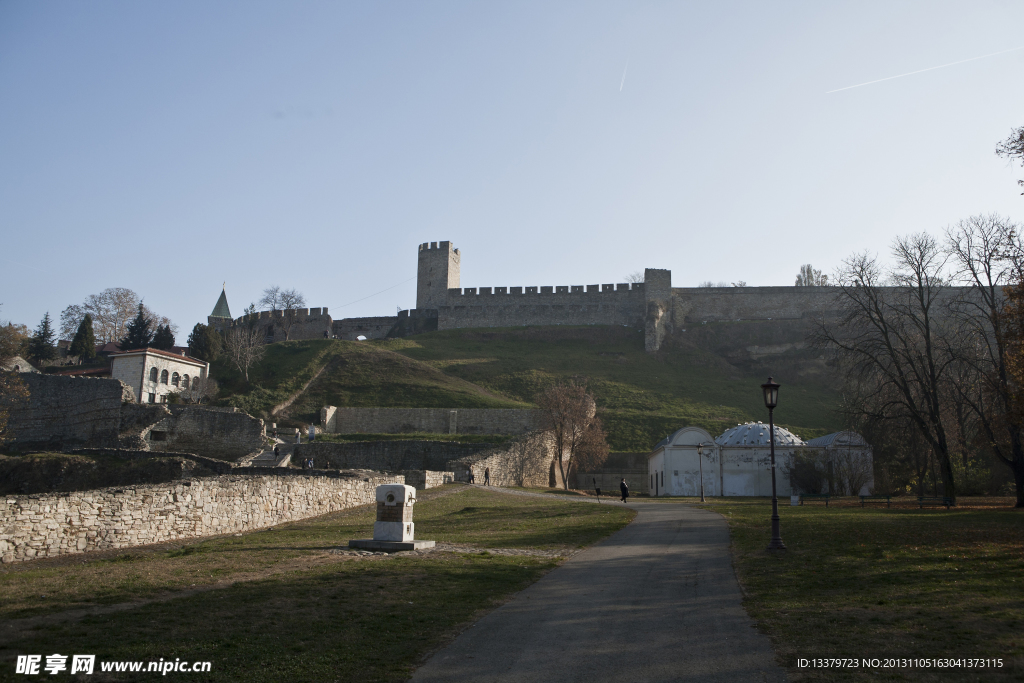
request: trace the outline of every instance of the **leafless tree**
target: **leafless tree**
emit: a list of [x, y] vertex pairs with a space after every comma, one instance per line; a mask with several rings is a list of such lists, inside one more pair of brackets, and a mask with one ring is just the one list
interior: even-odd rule
[[822, 318], [815, 333], [817, 343], [831, 350], [847, 382], [847, 391], [855, 395], [851, 404], [867, 416], [876, 419], [904, 420], [912, 423], [928, 443], [938, 462], [945, 495], [955, 501], [956, 489], [951, 462], [949, 440], [943, 418], [953, 357], [948, 350], [951, 320], [943, 305], [948, 296], [945, 274], [946, 256], [935, 239], [924, 233], [895, 239], [892, 250], [895, 265], [885, 273], [874, 258], [867, 254], [856, 254], [845, 261], [838, 274], [837, 305], [842, 314], [837, 318]]
[[[86, 314], [91, 314], [95, 339], [100, 343], [117, 342], [126, 336], [128, 323], [135, 317], [142, 299], [133, 290], [118, 287], [105, 289], [98, 294], [89, 295], [81, 305], [68, 305], [61, 314], [60, 327], [60, 339], [72, 339]], [[166, 316], [160, 316], [143, 304], [144, 315], [152, 320], [154, 326], [167, 325], [175, 335], [178, 329]]]
[[[997, 155], [1007, 158], [1011, 160], [1016, 159], [1024, 166], [1024, 126], [1012, 130], [1009, 137], [997, 145], [996, 151]], [[1020, 179], [1017, 184], [1024, 186], [1024, 179]]]
[[261, 307], [265, 307], [271, 310], [285, 310], [305, 307], [306, 303], [303, 295], [295, 289], [283, 289], [279, 286], [273, 286], [265, 289], [263, 296], [258, 303]]
[[[1017, 492], [1017, 507], [1024, 507], [1024, 413], [1020, 405], [1019, 389], [1012, 376], [1013, 344], [1018, 337], [1012, 303], [1014, 293], [1011, 286], [1024, 275], [1024, 245], [1020, 242], [1023, 227], [997, 215], [978, 215], [964, 220], [946, 230], [946, 247], [950, 255], [955, 281], [967, 289], [955, 300], [954, 313], [959, 340], [954, 349], [961, 364], [961, 379], [954, 383], [959, 398], [967, 405], [994, 454], [1013, 471]], [[1009, 291], [1011, 307], [1006, 306]]]
[[625, 279], [627, 283], [636, 284], [645, 282], [645, 275], [643, 271], [635, 271], [628, 274]]
[[596, 417], [596, 404], [593, 397], [587, 390], [585, 381], [576, 379], [555, 385], [538, 395], [536, 401], [544, 416], [545, 429], [551, 433], [555, 452], [555, 457], [561, 477], [563, 488], [568, 488], [567, 476], [575, 458], [585, 451], [588, 440], [594, 438], [593, 434], [587, 435], [588, 429]]
[[208, 376], [203, 377], [197, 376], [192, 378], [188, 386], [180, 388], [178, 392], [182, 402], [190, 404], [199, 404], [208, 403], [217, 397], [219, 390], [219, 386], [215, 379]]
[[813, 268], [812, 264], [806, 264], [801, 267], [796, 279], [795, 286], [827, 286], [828, 282], [828, 276], [824, 274], [819, 270]]
[[230, 360], [244, 376], [247, 383], [249, 382], [248, 370], [265, 356], [266, 346], [264, 335], [258, 328], [243, 325], [234, 327], [228, 332], [225, 342], [225, 350]]

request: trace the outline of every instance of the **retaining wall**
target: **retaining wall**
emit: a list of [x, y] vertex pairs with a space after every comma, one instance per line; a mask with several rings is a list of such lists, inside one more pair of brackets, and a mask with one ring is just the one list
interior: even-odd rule
[[321, 422], [328, 433], [346, 433], [394, 434], [417, 433], [444, 434], [448, 433], [487, 434], [524, 434], [541, 428], [543, 420], [542, 410], [516, 409], [354, 408], [327, 406], [321, 410]]
[[453, 469], [446, 464], [452, 460], [472, 455], [493, 448], [496, 444], [463, 444], [452, 442], [404, 440], [400, 441], [351, 442], [345, 443], [315, 442], [295, 445], [292, 462], [300, 462], [312, 457], [316, 468], [337, 469], [362, 469], [393, 472], [417, 470], [447, 471]]
[[550, 434], [545, 432], [535, 432], [480, 452], [449, 462], [447, 469], [454, 471], [456, 481], [468, 482], [469, 472], [473, 472], [475, 484], [485, 483], [485, 471], [490, 470], [490, 484], [500, 486], [514, 486], [543, 487], [560, 485], [560, 476], [554, 463], [554, 446]]
[[24, 448], [59, 448], [63, 444], [110, 446], [118, 445], [122, 403], [134, 403], [134, 393], [128, 385], [118, 380], [107, 378], [89, 378], [23, 373], [19, 377], [27, 386], [30, 393], [28, 401], [15, 405], [11, 411], [9, 426], [14, 435], [14, 445]]
[[6, 563], [95, 550], [127, 547], [218, 534], [243, 532], [375, 502], [375, 487], [381, 484], [404, 483], [404, 477], [346, 473], [288, 474], [282, 473], [266, 474], [264, 470], [252, 474], [209, 477], [169, 484], [104, 489], [71, 493], [4, 496], [0, 508], [0, 561]]
[[403, 472], [406, 484], [412, 486], [418, 490], [433, 488], [456, 481], [454, 472], [450, 471], [412, 470]]

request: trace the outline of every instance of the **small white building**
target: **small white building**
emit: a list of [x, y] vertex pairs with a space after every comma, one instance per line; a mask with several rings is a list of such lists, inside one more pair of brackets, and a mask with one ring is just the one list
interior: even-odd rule
[[193, 382], [205, 378], [209, 372], [209, 363], [182, 355], [151, 348], [147, 348], [111, 354], [111, 377], [123, 381], [132, 388], [139, 403], [166, 403], [168, 394], [188, 389]]
[[[730, 428], [715, 438], [699, 427], [684, 427], [659, 442], [648, 456], [648, 476], [651, 496], [699, 496], [702, 475], [705, 496], [771, 496], [771, 456], [768, 424], [752, 422]], [[776, 492], [781, 498], [801, 491], [793, 476], [796, 459], [801, 457], [804, 472], [809, 467], [816, 468], [838, 493], [867, 494], [873, 485], [871, 448], [861, 436], [852, 432], [837, 432], [806, 443], [784, 428], [775, 425]], [[702, 445], [703, 458], [698, 458], [698, 445]], [[830, 484], [824, 483], [824, 491], [829, 491]]]

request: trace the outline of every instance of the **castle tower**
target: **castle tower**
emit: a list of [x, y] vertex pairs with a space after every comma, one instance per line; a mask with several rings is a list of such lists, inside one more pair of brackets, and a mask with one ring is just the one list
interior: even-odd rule
[[217, 331], [221, 332], [230, 328], [232, 319], [228, 304], [226, 297], [226, 282], [212, 312], [208, 318], [208, 325]]
[[460, 288], [460, 254], [458, 249], [454, 249], [449, 241], [425, 243], [419, 245], [416, 309], [435, 309], [446, 304], [448, 288]]

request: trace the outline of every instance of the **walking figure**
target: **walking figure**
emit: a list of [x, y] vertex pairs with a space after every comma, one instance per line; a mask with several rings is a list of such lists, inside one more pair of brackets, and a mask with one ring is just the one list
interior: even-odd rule
[[485, 468], [484, 479], [485, 477], [485, 486], [489, 486], [490, 484], [490, 477], [489, 468]]
[[474, 471], [470, 467], [468, 477], [470, 485], [475, 483], [475, 478]]
[[620, 485], [620, 490], [622, 498], [621, 497], [621, 502], [626, 503], [629, 495], [629, 490], [624, 478], [622, 478]]

